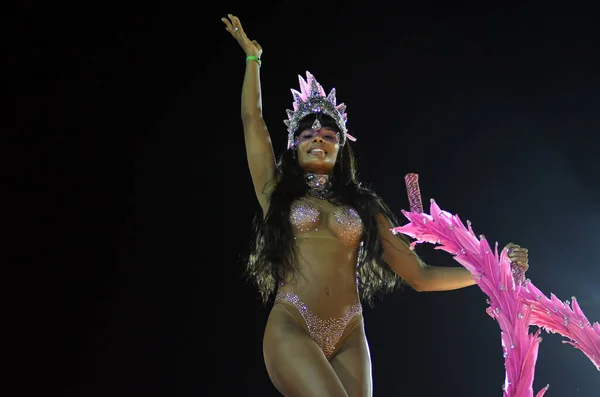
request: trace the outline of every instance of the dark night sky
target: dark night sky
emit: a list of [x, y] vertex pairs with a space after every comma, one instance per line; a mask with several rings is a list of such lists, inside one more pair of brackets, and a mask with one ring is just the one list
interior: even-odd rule
[[[477, 232], [502, 245], [512, 241], [530, 248], [530, 278], [546, 294], [553, 292], [563, 300], [576, 295], [590, 320], [600, 320], [600, 278], [596, 243], [600, 218], [600, 113], [600, 44], [591, 9], [443, 9], [417, 10], [381, 2], [319, 2], [317, 6], [284, 1], [240, 6], [218, 4], [214, 13], [191, 5], [108, 4], [48, 6], [38, 2], [24, 2], [3, 27], [6, 45], [3, 85], [9, 111], [2, 121], [8, 138], [9, 180], [15, 201], [8, 214], [10, 267], [18, 270], [9, 283], [18, 310], [13, 367], [21, 393], [36, 389], [80, 397], [117, 396], [278, 395], [267, 377], [262, 358], [262, 333], [268, 311], [259, 305], [255, 290], [242, 280], [242, 256], [250, 241], [250, 223], [258, 207], [247, 168], [239, 113], [239, 100], [245, 56], [219, 20], [229, 12], [239, 15], [248, 35], [264, 47], [262, 74], [265, 116], [278, 155], [286, 146], [285, 109], [290, 107], [298, 75], [311, 70], [327, 91], [335, 85], [339, 99], [348, 105], [350, 131], [357, 139], [361, 179], [384, 197], [395, 212], [408, 208], [403, 177], [408, 172], [419, 172], [424, 201], [434, 196], [442, 208], [472, 221]], [[375, 396], [500, 396], [504, 373], [498, 325], [485, 314], [485, 296], [475, 287], [458, 291], [420, 294], [406, 290], [389, 295], [365, 316], [372, 357]], [[538, 360], [534, 391], [550, 383], [549, 397], [598, 397], [600, 375], [587, 358], [554, 335], [545, 335]], [[424, 246], [418, 250], [430, 264], [456, 266], [449, 256]]]

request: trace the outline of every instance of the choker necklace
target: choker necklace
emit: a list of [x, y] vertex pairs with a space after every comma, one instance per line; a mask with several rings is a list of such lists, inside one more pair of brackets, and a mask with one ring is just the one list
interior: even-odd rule
[[330, 175], [326, 174], [319, 174], [305, 173], [305, 181], [308, 187], [308, 192], [311, 196], [322, 200], [326, 200], [333, 197], [333, 192], [331, 189], [332, 184]]

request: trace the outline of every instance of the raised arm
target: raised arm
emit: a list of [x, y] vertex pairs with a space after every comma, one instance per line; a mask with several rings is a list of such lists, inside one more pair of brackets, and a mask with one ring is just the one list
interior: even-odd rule
[[379, 214], [377, 218], [379, 236], [383, 246], [385, 260], [389, 267], [414, 289], [421, 292], [430, 291], [441, 291], [452, 290], [475, 285], [475, 281], [473, 280], [469, 271], [462, 267], [438, 267], [426, 265], [409, 246], [406, 242], [392, 233], [390, 229], [394, 226], [386, 216]]
[[[260, 63], [255, 60], [247, 60], [241, 95], [241, 115], [244, 133], [248, 164], [256, 195], [264, 214], [266, 214], [269, 206], [269, 197], [274, 187], [275, 181], [275, 158], [269, 133], [263, 118], [260, 79]], [[262, 54], [262, 47], [254, 40], [250, 40], [246, 35], [238, 18], [229, 14], [229, 19], [223, 18], [222, 20], [226, 26], [226, 30], [235, 38], [244, 51], [247, 57], [255, 57], [259, 59]]]

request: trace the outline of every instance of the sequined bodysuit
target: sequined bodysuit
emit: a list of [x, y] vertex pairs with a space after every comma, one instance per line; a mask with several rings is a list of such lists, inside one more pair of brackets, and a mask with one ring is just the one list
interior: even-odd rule
[[[342, 206], [335, 208], [328, 216], [324, 216], [318, 205], [309, 199], [300, 199], [292, 204], [290, 214], [290, 221], [296, 236], [318, 232], [320, 227], [324, 226], [347, 247], [357, 247], [361, 240], [363, 227], [361, 218], [354, 209]], [[361, 303], [355, 303], [348, 308], [342, 317], [330, 318], [322, 318], [312, 312], [304, 302], [294, 293], [289, 291], [285, 292], [280, 291], [277, 295], [275, 301], [284, 305], [293, 306], [304, 322], [310, 336], [320, 347], [329, 360], [333, 357], [346, 337], [360, 322], [362, 311]]]

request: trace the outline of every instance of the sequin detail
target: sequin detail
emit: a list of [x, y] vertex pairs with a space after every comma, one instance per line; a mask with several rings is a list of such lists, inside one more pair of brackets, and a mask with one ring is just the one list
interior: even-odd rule
[[317, 228], [320, 218], [320, 211], [315, 205], [306, 200], [299, 200], [292, 203], [290, 214], [290, 220], [297, 232], [307, 232]]
[[332, 214], [338, 227], [336, 229], [336, 234], [350, 245], [356, 245], [359, 243], [362, 236], [362, 221], [357, 211], [351, 208], [343, 207], [339, 207], [334, 210]]
[[356, 316], [362, 313], [362, 306], [358, 303], [351, 306], [342, 317], [323, 319], [310, 311], [305, 303], [295, 294], [291, 292], [279, 292], [276, 297], [275, 302], [281, 301], [290, 303], [295, 306], [303, 318], [308, 328], [310, 337], [318, 344], [328, 359], [332, 358], [336, 350], [337, 345], [345, 330], [349, 322]]
[[294, 140], [294, 134], [297, 130], [298, 124], [306, 115], [317, 113], [322, 113], [326, 114], [334, 119], [341, 132], [341, 140], [340, 145], [344, 146], [346, 138], [355, 141], [356, 139], [347, 133], [346, 120], [347, 122], [346, 105], [343, 103], [337, 104], [336, 93], [335, 87], [327, 96], [324, 90], [311, 73], [306, 71], [307, 79], [305, 80], [299, 74], [300, 91], [292, 89], [292, 94], [294, 99], [293, 110], [285, 110], [289, 118], [283, 122], [288, 128], [288, 149], [293, 146]]
[[331, 188], [332, 183], [330, 175], [326, 174], [319, 174], [305, 173], [305, 181], [307, 185], [308, 189], [308, 194], [314, 197], [322, 200], [326, 200], [332, 198], [334, 194]]
[[[358, 245], [362, 237], [363, 228], [362, 221], [357, 211], [347, 206], [342, 206], [334, 209], [328, 218], [327, 226], [331, 229], [332, 233], [349, 246], [353, 246]], [[321, 221], [321, 212], [318, 206], [312, 201], [302, 199], [294, 202], [291, 207], [290, 214], [290, 221], [293, 226], [296, 233], [306, 233], [312, 231], [317, 231]]]

